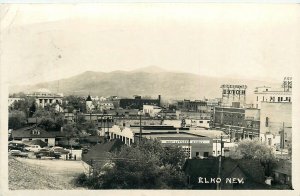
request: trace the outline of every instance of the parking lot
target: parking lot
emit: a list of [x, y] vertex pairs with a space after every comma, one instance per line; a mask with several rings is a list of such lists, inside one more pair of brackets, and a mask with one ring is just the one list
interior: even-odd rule
[[34, 159], [28, 158], [18, 158], [16, 159], [20, 161], [28, 164], [34, 167], [40, 167], [41, 169], [46, 171], [51, 174], [56, 175], [59, 177], [64, 176], [65, 179], [66, 177], [66, 180], [70, 181], [76, 177], [80, 174], [88, 171], [88, 166], [82, 161], [78, 161], [55, 159], [38, 159], [32, 158]]

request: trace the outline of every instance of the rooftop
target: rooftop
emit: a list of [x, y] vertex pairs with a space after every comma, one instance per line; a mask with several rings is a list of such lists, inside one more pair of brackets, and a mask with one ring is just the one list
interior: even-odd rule
[[196, 138], [200, 139], [204, 137], [205, 136], [198, 136], [182, 133], [168, 133], [170, 134], [164, 133], [166, 134], [150, 134], [144, 135], [142, 136], [148, 139], [156, 139], [154, 138], [163, 139], [178, 139], [176, 140], [185, 139], [198, 139]]
[[217, 130], [213, 130], [197, 129], [193, 129], [195, 130], [182, 131], [185, 133], [192, 134], [198, 136], [203, 136], [212, 138], [216, 138], [216, 137], [220, 138], [222, 134], [222, 136], [228, 136], [222, 131]]

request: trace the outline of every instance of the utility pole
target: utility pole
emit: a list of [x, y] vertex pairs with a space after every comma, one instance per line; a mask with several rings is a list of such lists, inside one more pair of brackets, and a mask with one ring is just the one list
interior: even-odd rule
[[[222, 162], [222, 150], [223, 146], [222, 135], [221, 136], [221, 154], [218, 159], [219, 164], [218, 165], [218, 178], [221, 178], [221, 170], [222, 166], [221, 168]], [[220, 183], [222, 182], [218, 183], [217, 184], [217, 190], [221, 190], [221, 184]]]
[[141, 142], [142, 138], [142, 130], [141, 123], [141, 119], [142, 115], [141, 117], [141, 112], [138, 112], [139, 116], [140, 130], [139, 138], [139, 142]]
[[222, 139], [223, 137], [221, 134], [221, 157], [222, 155], [223, 143]]
[[218, 138], [216, 136], [216, 149], [215, 154], [216, 152], [216, 156], [217, 158], [217, 153], [218, 147], [217, 146], [218, 142]]
[[283, 139], [282, 142], [283, 144], [282, 145], [283, 150], [285, 146], [285, 134], [284, 130], [285, 132], [284, 127], [284, 123], [283, 121], [283, 125], [282, 138]]
[[[221, 178], [221, 166], [222, 162], [221, 164], [222, 158], [222, 156], [218, 156], [220, 157], [217, 159], [219, 159], [218, 172], [218, 178]], [[221, 190], [221, 184], [220, 183], [222, 182], [218, 183], [217, 184], [217, 190]]]
[[281, 158], [282, 156], [283, 150], [285, 145], [285, 141], [284, 130], [284, 121], [283, 123], [283, 127], [282, 128], [281, 135], [280, 139], [281, 139], [280, 145], [282, 146], [280, 146], [281, 152]]

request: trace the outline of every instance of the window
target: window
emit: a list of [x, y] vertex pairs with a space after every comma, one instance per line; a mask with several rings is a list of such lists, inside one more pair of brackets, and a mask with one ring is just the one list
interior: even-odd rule
[[200, 157], [200, 153], [198, 152], [196, 152], [196, 157]]
[[268, 138], [268, 145], [271, 145], [272, 141], [271, 138]]
[[203, 123], [203, 121], [198, 121], [201, 123]]
[[278, 97], [278, 102], [280, 102], [280, 97]]
[[265, 127], [268, 127], [269, 125], [269, 118], [267, 117], [266, 116]]
[[187, 146], [182, 146], [182, 148], [188, 158], [191, 158], [191, 147]]
[[209, 155], [209, 152], [204, 152], [203, 156], [206, 157], [210, 156]]
[[48, 143], [48, 139], [45, 139], [45, 142]]

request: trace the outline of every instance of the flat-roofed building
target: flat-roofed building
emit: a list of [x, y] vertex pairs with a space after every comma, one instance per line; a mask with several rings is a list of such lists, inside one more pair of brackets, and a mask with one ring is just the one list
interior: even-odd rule
[[244, 108], [222, 107], [215, 107], [214, 111], [213, 120], [213, 128], [223, 130], [228, 134], [230, 135], [233, 140], [237, 140], [245, 138], [248, 138], [259, 137], [260, 123], [260, 113], [258, 109], [249, 108]]
[[213, 142], [212, 138], [200, 135], [195, 135], [185, 132], [181, 129], [175, 128], [171, 126], [166, 126], [162, 125], [160, 126], [154, 126], [142, 127], [142, 135], [140, 135], [140, 131], [140, 127], [127, 127], [113, 126], [110, 131], [110, 139], [119, 139], [129, 146], [133, 142], [140, 141], [140, 136], [144, 139], [156, 139], [160, 141], [165, 147], [171, 146], [173, 145], [182, 147], [187, 154], [188, 158], [192, 158], [199, 157], [197, 158], [213, 156]]
[[48, 105], [57, 104], [59, 105], [62, 104], [63, 94], [61, 93], [53, 93], [46, 89], [39, 89], [37, 92], [29, 93], [25, 96], [32, 97], [34, 97], [36, 99], [36, 103], [38, 107], [42, 107], [43, 108]]
[[261, 103], [264, 102], [272, 102], [270, 103], [279, 102], [279, 103], [286, 102], [292, 102], [292, 78], [290, 77], [285, 77], [281, 87], [274, 88], [266, 86], [258, 87], [257, 86], [254, 92], [255, 96], [254, 105], [255, 108], [260, 109], [261, 107]]

